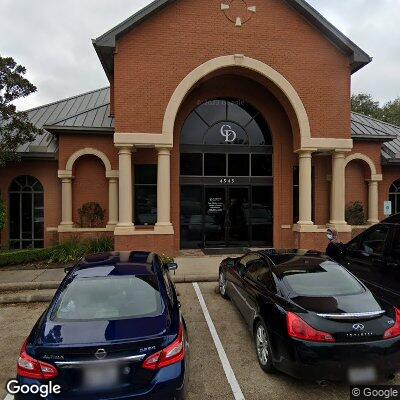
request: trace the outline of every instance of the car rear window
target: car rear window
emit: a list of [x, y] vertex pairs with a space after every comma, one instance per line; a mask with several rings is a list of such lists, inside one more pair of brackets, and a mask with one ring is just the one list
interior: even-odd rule
[[330, 261], [326, 261], [314, 264], [304, 264], [300, 263], [296, 267], [296, 263], [291, 264], [290, 269], [286, 266], [285, 270], [280, 271], [280, 277], [289, 288], [299, 296], [308, 296], [325, 297], [356, 294], [360, 293], [364, 290], [360, 283], [346, 270], [339, 265]]
[[143, 275], [141, 276], [115, 276], [92, 278], [78, 278], [69, 284], [55, 308], [53, 314], [54, 320], [67, 321], [111, 320], [120, 319], [127, 319], [158, 316], [163, 312], [163, 304], [160, 293], [158, 283], [155, 276], [149, 275]]

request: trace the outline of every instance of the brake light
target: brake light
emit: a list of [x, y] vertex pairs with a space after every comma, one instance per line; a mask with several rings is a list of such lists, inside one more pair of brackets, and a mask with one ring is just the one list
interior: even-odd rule
[[179, 329], [178, 337], [175, 341], [164, 349], [150, 356], [144, 361], [143, 366], [144, 369], [151, 370], [155, 371], [179, 362], [183, 360], [185, 353], [183, 335], [183, 327], [181, 322]]
[[25, 378], [39, 380], [48, 380], [56, 378], [58, 375], [57, 369], [53, 366], [44, 362], [36, 360], [27, 354], [26, 350], [28, 338], [23, 345], [21, 351], [17, 366], [17, 375]]
[[335, 342], [335, 340], [331, 334], [325, 332], [319, 331], [315, 329], [309, 325], [295, 313], [288, 312], [287, 317], [287, 327], [289, 336], [306, 341], [317, 342]]
[[383, 338], [386, 339], [394, 338], [395, 337], [400, 336], [400, 310], [396, 308], [395, 309], [395, 314], [396, 318], [395, 323], [392, 327], [385, 331], [384, 336]]

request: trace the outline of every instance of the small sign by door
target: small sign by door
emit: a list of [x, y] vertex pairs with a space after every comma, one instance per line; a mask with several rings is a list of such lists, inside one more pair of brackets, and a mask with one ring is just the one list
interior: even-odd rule
[[384, 214], [385, 216], [389, 216], [392, 215], [392, 202], [390, 201], [385, 201], [384, 204]]

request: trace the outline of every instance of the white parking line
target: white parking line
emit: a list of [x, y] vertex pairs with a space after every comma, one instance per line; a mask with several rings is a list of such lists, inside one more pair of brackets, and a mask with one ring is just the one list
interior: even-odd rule
[[224, 370], [225, 374], [230, 385], [234, 396], [235, 400], [246, 400], [242, 392], [239, 384], [236, 378], [233, 370], [228, 359], [213, 322], [210, 315], [206, 304], [198, 283], [192, 283], [197, 296], [205, 318], [216, 348]]

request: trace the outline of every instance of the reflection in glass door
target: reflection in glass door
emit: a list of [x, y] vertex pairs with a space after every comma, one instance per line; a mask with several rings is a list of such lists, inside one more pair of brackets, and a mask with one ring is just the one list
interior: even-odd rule
[[205, 246], [218, 246], [225, 245], [226, 237], [225, 227], [226, 219], [226, 187], [205, 187], [205, 205], [204, 228], [204, 240]]
[[248, 187], [227, 187], [228, 197], [228, 206], [226, 216], [226, 245], [249, 245], [249, 191]]

